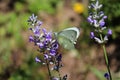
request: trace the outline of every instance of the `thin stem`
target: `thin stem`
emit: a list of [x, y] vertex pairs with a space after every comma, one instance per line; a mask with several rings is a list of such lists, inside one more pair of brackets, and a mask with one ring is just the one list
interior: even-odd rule
[[[59, 70], [57, 71], [60, 79], [61, 80], [61, 75]], [[57, 65], [57, 63], [55, 58], [54, 56], [55, 65]], [[59, 67], [59, 63], [58, 61], [58, 65]]]
[[58, 74], [60, 79], [61, 80], [61, 75], [59, 71], [58, 70]]
[[46, 58], [46, 63], [49, 75], [50, 79], [51, 80], [52, 80], [51, 72], [50, 71], [49, 64]]
[[[102, 45], [103, 48], [105, 60], [107, 67], [108, 72], [110, 77], [110, 80], [112, 80], [111, 71], [110, 73], [110, 68], [108, 60], [107, 52], [106, 51], [105, 44]], [[103, 42], [102, 34], [100, 34], [100, 37]]]
[[106, 51], [105, 45], [102, 45], [104, 52], [105, 59], [108, 71], [108, 72], [110, 76], [110, 80], [112, 80], [111, 72], [110, 71], [110, 67], [108, 61], [108, 57]]

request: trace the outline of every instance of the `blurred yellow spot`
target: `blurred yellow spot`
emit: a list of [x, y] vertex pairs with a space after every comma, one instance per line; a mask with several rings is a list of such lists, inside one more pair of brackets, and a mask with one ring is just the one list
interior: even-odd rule
[[77, 3], [79, 2], [75, 3], [73, 6], [73, 9], [75, 12], [80, 14], [84, 12], [84, 5], [81, 3]]

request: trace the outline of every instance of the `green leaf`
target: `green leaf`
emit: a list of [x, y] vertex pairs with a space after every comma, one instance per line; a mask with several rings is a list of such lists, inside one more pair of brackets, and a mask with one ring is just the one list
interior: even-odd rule
[[90, 66], [90, 69], [96, 76], [99, 80], [105, 80], [104, 76], [104, 72], [99, 70], [96, 68], [92, 66], [91, 68]]

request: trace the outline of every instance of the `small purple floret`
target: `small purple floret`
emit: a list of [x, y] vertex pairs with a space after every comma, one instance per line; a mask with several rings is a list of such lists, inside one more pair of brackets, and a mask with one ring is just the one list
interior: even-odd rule
[[48, 59], [50, 57], [46, 54], [44, 54], [44, 59]]
[[41, 62], [41, 61], [37, 56], [35, 59], [36, 62]]
[[52, 49], [58, 49], [59, 45], [58, 46], [58, 42], [54, 42], [52, 45]]
[[43, 48], [44, 46], [44, 44], [40, 42], [41, 43], [37, 43], [37, 45], [40, 47], [38, 48]]
[[42, 22], [41, 21], [37, 21], [38, 26], [41, 26], [42, 24]]
[[29, 38], [29, 42], [34, 42], [34, 39], [32, 35], [30, 35]]
[[103, 27], [105, 24], [105, 22], [103, 21], [100, 22], [100, 27]]
[[105, 73], [104, 76], [106, 79], [110, 79], [108, 78], [110, 77], [108, 73]]
[[104, 16], [103, 19], [107, 19], [107, 16]]
[[90, 38], [93, 39], [95, 37], [94, 32], [90, 32]]
[[112, 35], [112, 31], [113, 30], [109, 29], [107, 34], [110, 35]]
[[93, 21], [90, 15], [87, 19], [87, 20], [89, 23], [93, 23]]
[[52, 56], [56, 55], [56, 50], [51, 49], [50, 52], [51, 57]]

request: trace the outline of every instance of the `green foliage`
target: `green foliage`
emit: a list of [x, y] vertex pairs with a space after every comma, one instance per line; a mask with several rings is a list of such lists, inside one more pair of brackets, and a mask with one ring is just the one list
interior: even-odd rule
[[61, 0], [27, 0], [28, 5], [28, 9], [33, 13], [37, 13], [41, 11], [44, 11], [50, 14], [54, 14], [56, 11], [57, 3]]
[[120, 15], [120, 1], [118, 0], [110, 1], [112, 0], [104, 0], [106, 1], [102, 0], [101, 0], [101, 4], [102, 2], [104, 7], [103, 6], [103, 10], [104, 10], [106, 15], [108, 16], [107, 25], [112, 28], [113, 32], [113, 37], [114, 39], [118, 37], [119, 37], [120, 31], [119, 29], [120, 25], [119, 21]]

